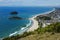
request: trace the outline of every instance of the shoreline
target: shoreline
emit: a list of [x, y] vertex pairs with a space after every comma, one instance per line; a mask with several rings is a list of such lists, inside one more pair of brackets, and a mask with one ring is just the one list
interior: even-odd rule
[[55, 9], [54, 7], [53, 10], [43, 13], [39, 14], [36, 15], [31, 18], [28, 19], [31, 20], [33, 23], [27, 31], [28, 32], [33, 31], [39, 27], [38, 25], [38, 21], [33, 18], [35, 18], [40, 15], [48, 14], [56, 10]]
[[[23, 33], [24, 32], [28, 32], [33, 31], [39, 27], [38, 25], [38, 21], [33, 18], [35, 18], [40, 15], [49, 14], [51, 12], [55, 11], [55, 7], [53, 10], [46, 12], [40, 14], [36, 14], [36, 15], [28, 19], [33, 22], [30, 27], [25, 29], [25, 31], [24, 28], [21, 29], [24, 30], [23, 32], [22, 31], [22, 35]], [[10, 37], [16, 34], [17, 32], [14, 33], [10, 36], [8, 37]], [[19, 35], [20, 33], [21, 32], [18, 33]], [[29, 27], [29, 24], [28, 25]], [[3, 38], [2, 37], [2, 39], [3, 39]]]

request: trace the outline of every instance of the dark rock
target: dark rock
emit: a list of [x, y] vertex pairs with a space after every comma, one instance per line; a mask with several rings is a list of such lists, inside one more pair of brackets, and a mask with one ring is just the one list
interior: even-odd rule
[[15, 11], [16, 12], [12, 12], [9, 14], [13, 15], [17, 15], [19, 13]]
[[22, 18], [17, 16], [13, 16], [8, 18], [11, 20], [22, 20]]

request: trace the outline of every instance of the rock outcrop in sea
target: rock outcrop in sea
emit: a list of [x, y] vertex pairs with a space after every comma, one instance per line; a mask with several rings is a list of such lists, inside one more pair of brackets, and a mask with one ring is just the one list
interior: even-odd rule
[[17, 15], [19, 13], [15, 11], [10, 13], [12, 15]]
[[18, 12], [14, 11], [14, 12], [9, 13], [12, 15], [7, 19], [14, 20], [20, 20], [24, 19], [18, 16]]

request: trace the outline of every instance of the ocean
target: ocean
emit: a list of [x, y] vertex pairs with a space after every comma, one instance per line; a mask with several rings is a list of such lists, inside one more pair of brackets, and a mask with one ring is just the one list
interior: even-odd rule
[[[30, 27], [31, 25], [29, 18], [37, 14], [39, 14], [50, 11], [54, 8], [52, 7], [0, 7], [0, 38], [7, 37], [10, 35], [12, 35], [12, 33], [16, 33], [17, 35], [18, 32], [21, 33], [25, 26], [26, 27], [30, 22]], [[10, 20], [9, 17], [14, 16], [9, 13], [14, 12], [15, 11], [19, 13], [18, 14], [17, 16], [24, 18], [23, 20]], [[26, 20], [25, 21], [25, 19], [26, 19]], [[28, 25], [28, 27], [29, 27], [29, 26]], [[25, 29], [26, 29], [27, 28], [25, 28]]]

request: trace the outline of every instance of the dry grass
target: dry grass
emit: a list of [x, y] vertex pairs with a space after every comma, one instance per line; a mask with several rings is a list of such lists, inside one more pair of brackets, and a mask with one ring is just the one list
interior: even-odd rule
[[43, 35], [39, 34], [29, 35], [29, 36], [19, 39], [20, 40], [60, 40], [60, 33], [56, 33], [52, 35], [51, 33], [44, 33], [46, 34], [41, 34]]

